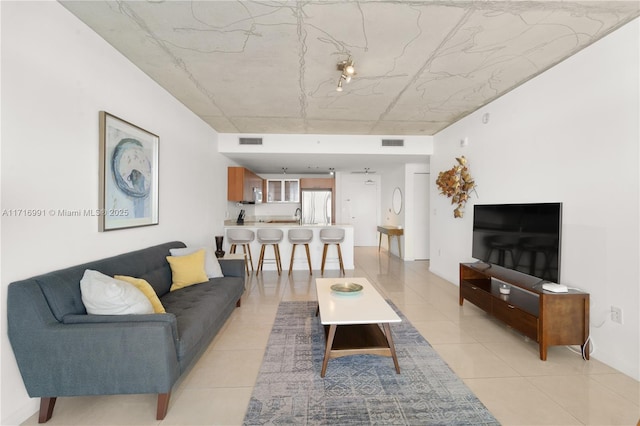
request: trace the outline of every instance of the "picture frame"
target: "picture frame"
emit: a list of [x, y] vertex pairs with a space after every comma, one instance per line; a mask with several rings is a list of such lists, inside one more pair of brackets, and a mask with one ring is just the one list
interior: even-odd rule
[[154, 225], [159, 224], [159, 137], [137, 126], [104, 111], [99, 112], [99, 208], [97, 212], [100, 232]]

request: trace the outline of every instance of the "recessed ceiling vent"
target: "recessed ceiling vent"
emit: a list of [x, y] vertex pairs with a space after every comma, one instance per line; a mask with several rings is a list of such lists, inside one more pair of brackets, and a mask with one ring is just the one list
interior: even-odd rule
[[382, 145], [383, 147], [386, 146], [403, 147], [404, 145], [404, 140], [402, 139], [382, 139]]
[[240, 137], [239, 140], [239, 144], [242, 145], [263, 145], [262, 138], [254, 138]]

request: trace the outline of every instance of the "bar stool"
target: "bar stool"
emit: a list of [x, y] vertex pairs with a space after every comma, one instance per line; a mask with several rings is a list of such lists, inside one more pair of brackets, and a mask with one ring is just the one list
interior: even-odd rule
[[268, 245], [272, 245], [274, 250], [276, 267], [278, 271], [278, 275], [281, 275], [282, 268], [279, 248], [279, 244], [283, 238], [283, 232], [281, 229], [265, 228], [257, 229], [257, 241], [262, 244], [261, 249], [258, 266], [256, 271], [262, 271], [263, 269], [265, 246]]
[[323, 275], [328, 247], [331, 243], [337, 245], [338, 257], [341, 271], [344, 276], [345, 273], [341, 251], [340, 243], [344, 241], [345, 233], [344, 228], [331, 228], [324, 228], [320, 230], [319, 236], [322, 243], [324, 244], [322, 261], [321, 272]]
[[294, 257], [296, 245], [300, 244], [304, 244], [306, 250], [306, 254], [309, 268], [310, 275], [312, 275], [312, 269], [310, 257], [309, 244], [313, 238], [313, 231], [310, 229], [299, 228], [295, 228], [288, 231], [288, 237], [289, 241], [292, 245], [292, 249], [289, 270], [289, 275], [291, 275], [293, 269]]
[[[255, 236], [254, 232], [250, 230], [244, 229], [227, 229], [227, 235], [230, 245], [230, 253], [236, 253], [236, 246], [241, 244], [245, 257], [245, 264], [247, 275], [249, 275], [249, 265], [250, 263], [252, 272], [254, 269], [250, 247], [250, 243], [254, 240]], [[248, 258], [246, 257], [248, 252]]]

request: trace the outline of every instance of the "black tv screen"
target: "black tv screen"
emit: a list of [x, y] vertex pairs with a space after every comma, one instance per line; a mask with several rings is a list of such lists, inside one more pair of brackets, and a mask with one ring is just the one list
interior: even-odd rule
[[560, 257], [562, 217], [562, 203], [533, 203], [531, 204], [498, 204], [474, 206], [472, 257], [486, 263], [498, 265], [511, 269], [548, 281], [558, 283], [560, 278]]

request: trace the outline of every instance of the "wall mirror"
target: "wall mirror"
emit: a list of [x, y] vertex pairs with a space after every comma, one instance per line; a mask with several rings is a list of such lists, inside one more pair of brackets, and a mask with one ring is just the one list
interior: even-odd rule
[[396, 187], [393, 192], [392, 199], [392, 206], [393, 210], [396, 215], [400, 214], [402, 207], [402, 192], [400, 188]]

